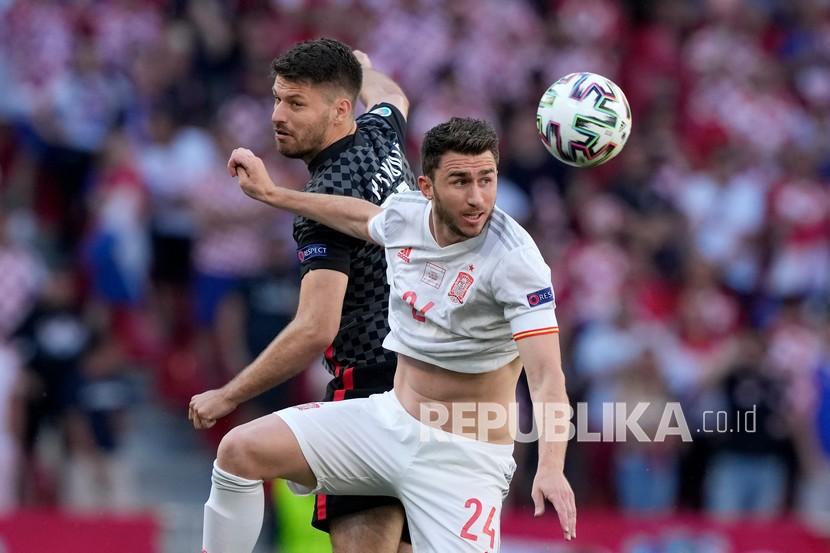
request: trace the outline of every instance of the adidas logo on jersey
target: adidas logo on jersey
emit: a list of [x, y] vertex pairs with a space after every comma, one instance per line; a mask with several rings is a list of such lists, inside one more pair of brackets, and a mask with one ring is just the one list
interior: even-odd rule
[[403, 260], [406, 264], [410, 263], [410, 255], [412, 250], [411, 246], [407, 248], [402, 248], [398, 253], [398, 257]]

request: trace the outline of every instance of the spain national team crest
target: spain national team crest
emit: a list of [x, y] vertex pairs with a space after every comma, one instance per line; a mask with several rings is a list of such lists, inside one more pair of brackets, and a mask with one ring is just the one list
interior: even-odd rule
[[465, 297], [474, 281], [474, 277], [468, 273], [464, 272], [459, 272], [449, 291], [448, 295], [452, 301], [459, 304], [463, 303]]

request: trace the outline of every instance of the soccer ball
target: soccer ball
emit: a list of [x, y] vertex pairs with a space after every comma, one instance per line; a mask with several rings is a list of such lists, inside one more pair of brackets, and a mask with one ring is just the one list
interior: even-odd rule
[[539, 104], [536, 118], [539, 135], [548, 151], [561, 162], [578, 167], [590, 167], [600, 165], [618, 155], [629, 137], [632, 123], [631, 112], [628, 102], [622, 90], [611, 80], [593, 73], [582, 72], [566, 75], [551, 85], [544, 93]]

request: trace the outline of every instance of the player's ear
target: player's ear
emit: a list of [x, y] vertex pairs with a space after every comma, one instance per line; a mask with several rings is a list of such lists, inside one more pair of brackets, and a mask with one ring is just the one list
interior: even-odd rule
[[431, 200], [433, 197], [433, 186], [432, 182], [430, 178], [422, 175], [418, 177], [418, 187], [422, 193], [427, 199]]
[[340, 97], [336, 102], [334, 106], [335, 110], [335, 121], [338, 123], [342, 123], [346, 121], [351, 117], [353, 108], [353, 104], [349, 99], [345, 97]]

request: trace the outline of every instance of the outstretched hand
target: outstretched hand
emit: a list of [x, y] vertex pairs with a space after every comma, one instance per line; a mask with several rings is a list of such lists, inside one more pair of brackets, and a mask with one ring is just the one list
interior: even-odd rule
[[557, 513], [566, 541], [576, 538], [576, 510], [574, 493], [568, 481], [562, 472], [553, 470], [547, 471], [540, 467], [533, 482], [532, 491], [532, 498], [535, 509], [534, 516], [541, 516], [545, 510], [545, 500], [550, 501]]
[[254, 199], [267, 203], [269, 198], [276, 188], [269, 175], [262, 160], [246, 148], [237, 148], [231, 154], [227, 166], [229, 173], [232, 177], [238, 177], [240, 186], [244, 193]]

